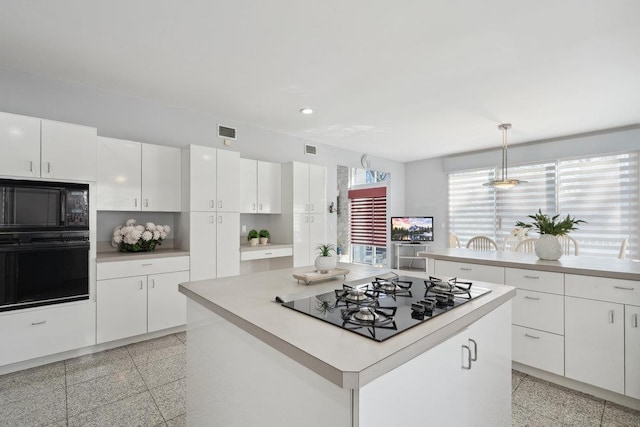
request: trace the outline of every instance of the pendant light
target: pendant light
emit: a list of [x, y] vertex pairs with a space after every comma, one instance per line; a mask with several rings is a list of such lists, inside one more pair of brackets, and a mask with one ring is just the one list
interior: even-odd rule
[[492, 180], [482, 185], [486, 186], [491, 187], [499, 189], [508, 189], [513, 187], [522, 183], [526, 183], [527, 182], [515, 179], [508, 179], [507, 172], [507, 130], [511, 128], [511, 124], [509, 123], [499, 124], [498, 128], [503, 131], [502, 146], [502, 162], [501, 175], [500, 179]]

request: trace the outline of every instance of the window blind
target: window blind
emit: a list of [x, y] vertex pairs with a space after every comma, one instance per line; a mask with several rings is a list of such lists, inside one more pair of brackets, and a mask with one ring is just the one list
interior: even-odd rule
[[350, 228], [351, 244], [357, 245], [386, 246], [387, 242], [387, 208], [386, 187], [375, 187], [372, 188], [349, 190], [348, 194], [350, 201]]
[[484, 235], [493, 239], [496, 239], [496, 215], [495, 194], [494, 190], [487, 187], [483, 187], [482, 184], [495, 178], [495, 169], [469, 171], [449, 174], [448, 190], [449, 194], [449, 217], [450, 231], [456, 233], [463, 247], [471, 237], [478, 235]]
[[629, 238], [629, 258], [640, 259], [638, 244], [640, 238], [639, 223], [640, 214], [639, 201], [639, 179], [638, 152], [558, 161], [558, 196], [561, 212], [586, 221], [588, 223], [579, 225], [579, 230], [571, 234], [578, 240], [581, 255], [608, 256], [617, 256], [623, 239]]

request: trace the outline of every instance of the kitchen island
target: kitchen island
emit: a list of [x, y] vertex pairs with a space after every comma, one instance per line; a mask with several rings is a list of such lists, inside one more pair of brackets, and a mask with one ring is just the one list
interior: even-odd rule
[[[186, 283], [179, 288], [188, 297], [187, 418], [189, 425], [264, 426], [376, 426], [407, 425], [415, 423], [439, 425], [510, 425], [511, 421], [511, 299], [516, 291], [507, 286], [475, 282], [490, 292], [381, 342], [375, 341], [287, 308], [274, 301], [276, 296], [285, 301], [292, 301], [341, 288], [343, 280], [331, 280], [310, 285], [299, 284], [292, 276], [311, 270], [306, 267]], [[340, 263], [337, 267], [351, 270], [346, 279], [351, 284], [370, 282], [373, 277], [391, 274], [392, 270]], [[418, 282], [413, 289], [417, 300], [423, 295], [424, 285]], [[411, 277], [426, 278], [425, 273], [411, 272]]]
[[640, 410], [640, 329], [638, 319], [640, 315], [640, 262], [610, 257], [576, 256], [565, 255], [556, 261], [539, 260], [535, 255], [503, 251], [475, 251], [467, 249], [448, 249], [420, 252], [427, 260], [429, 274], [439, 277], [458, 277], [470, 280], [481, 280], [507, 284], [518, 288], [513, 303], [513, 321], [512, 332], [514, 369], [611, 401]]

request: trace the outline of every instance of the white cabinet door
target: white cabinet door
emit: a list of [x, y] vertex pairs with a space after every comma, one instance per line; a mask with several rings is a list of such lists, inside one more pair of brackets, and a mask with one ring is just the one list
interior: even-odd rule
[[640, 307], [637, 306], [625, 305], [625, 394], [630, 397], [640, 400], [640, 328], [639, 324], [640, 320]]
[[97, 210], [130, 211], [141, 210], [141, 143], [132, 141], [101, 137], [98, 137], [98, 166], [97, 189]]
[[309, 249], [310, 253], [310, 263], [312, 265], [317, 255], [316, 248], [319, 244], [324, 244], [327, 242], [326, 237], [326, 216], [322, 214], [316, 215], [309, 215], [309, 241], [310, 245]]
[[240, 177], [239, 182], [240, 200], [239, 204], [241, 213], [257, 213], [258, 206], [257, 201], [258, 188], [257, 161], [249, 159], [240, 159]]
[[186, 297], [178, 291], [178, 284], [189, 281], [189, 271], [182, 271], [148, 276], [147, 284], [148, 288], [148, 332], [151, 332], [177, 326], [186, 324]]
[[220, 212], [239, 212], [240, 202], [240, 197], [238, 189], [240, 178], [240, 160], [239, 153], [225, 150], [217, 150], [217, 193], [218, 201], [217, 210]]
[[40, 175], [40, 119], [6, 113], [0, 113], [0, 163], [0, 175], [4, 175], [28, 177], [36, 177]]
[[292, 175], [293, 183], [293, 213], [307, 213], [310, 211], [309, 200], [309, 165], [305, 163], [293, 162], [292, 167], [293, 171]]
[[217, 240], [216, 244], [217, 264], [217, 278], [238, 275], [240, 266], [240, 247], [239, 234], [240, 224], [239, 213], [223, 213], [219, 212], [217, 215]]
[[181, 210], [181, 154], [180, 149], [176, 148], [142, 143], [142, 211], [162, 211], [177, 212]]
[[96, 181], [97, 159], [97, 129], [89, 127], [47, 120], [41, 120], [41, 177], [70, 180], [91, 181]]
[[199, 280], [216, 278], [216, 249], [217, 245], [216, 216], [215, 212], [191, 212], [190, 215], [190, 269], [192, 281]]
[[216, 190], [217, 182], [217, 150], [214, 148], [195, 145], [189, 145], [189, 187], [190, 200], [189, 211], [215, 211], [217, 198]]
[[257, 163], [257, 204], [259, 213], [281, 213], [281, 195], [282, 191], [281, 176], [281, 164], [259, 161]]
[[310, 219], [308, 214], [293, 214], [293, 267], [307, 266], [313, 264], [313, 260], [311, 256], [310, 248], [311, 244], [310, 228], [309, 223]]
[[570, 378], [623, 394], [624, 386], [624, 306], [621, 304], [598, 301], [566, 296], [565, 301], [565, 375]]
[[309, 212], [318, 214], [325, 212], [326, 196], [326, 167], [317, 165], [313, 165], [309, 164]]
[[147, 276], [136, 276], [131, 277], [103, 280], [97, 281], [97, 344], [146, 333], [147, 329]]

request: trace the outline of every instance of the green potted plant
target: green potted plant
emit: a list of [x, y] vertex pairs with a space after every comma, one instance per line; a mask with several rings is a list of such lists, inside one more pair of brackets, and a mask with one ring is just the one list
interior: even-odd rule
[[262, 245], [266, 245], [270, 236], [270, 232], [266, 229], [261, 229], [259, 232], [259, 243]]
[[247, 239], [250, 243], [251, 246], [256, 246], [258, 243], [259, 239], [259, 235], [257, 231], [258, 230], [253, 229], [249, 231], [247, 235]]
[[568, 215], [563, 219], [559, 220], [560, 216], [559, 213], [552, 217], [542, 213], [540, 208], [537, 214], [527, 216], [533, 220], [530, 224], [520, 221], [516, 221], [516, 227], [520, 227], [526, 229], [533, 229], [539, 233], [540, 237], [535, 244], [535, 253], [540, 259], [547, 260], [558, 260], [562, 255], [562, 247], [557, 237], [565, 235], [578, 229], [575, 225], [587, 222]]
[[336, 252], [336, 247], [332, 244], [319, 244], [316, 248], [318, 255], [315, 260], [314, 264], [317, 270], [321, 273], [327, 273], [332, 270], [336, 268], [337, 262], [337, 257], [331, 255]]

